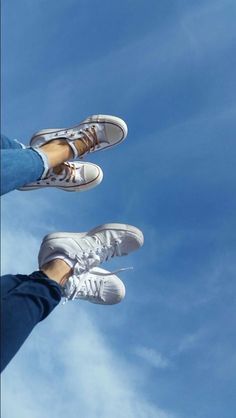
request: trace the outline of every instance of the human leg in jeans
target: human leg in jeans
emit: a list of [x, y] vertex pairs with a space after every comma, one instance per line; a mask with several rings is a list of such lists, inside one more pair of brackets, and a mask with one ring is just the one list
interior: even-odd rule
[[127, 135], [127, 127], [124, 121], [119, 118], [107, 115], [95, 115], [88, 118], [75, 127], [66, 129], [50, 129], [41, 131], [35, 134], [31, 139], [30, 143], [31, 147], [23, 149], [21, 144], [15, 141], [11, 141], [5, 137], [3, 140], [3, 146], [1, 150], [2, 165], [1, 169], [2, 173], [2, 194], [19, 188], [22, 190], [30, 190], [41, 187], [57, 187], [69, 191], [74, 191], [85, 190], [98, 184], [102, 179], [102, 174], [101, 169], [94, 165], [89, 163], [78, 163], [62, 165], [67, 161], [81, 157], [88, 153], [111, 147], [123, 141]]
[[39, 266], [40, 270], [29, 275], [6, 275], [1, 278], [1, 368], [2, 371], [18, 351], [37, 323], [46, 318], [59, 303], [63, 295], [67, 300], [80, 299], [102, 305], [110, 305], [119, 303], [125, 297], [125, 287], [122, 281], [114, 274], [99, 267], [101, 263], [115, 256], [123, 256], [141, 247], [143, 243], [143, 236], [140, 230], [132, 226], [123, 224], [106, 224], [97, 227], [86, 233], [56, 233], [48, 235], [43, 239], [39, 254]]
[[12, 140], [13, 139], [10, 139], [4, 135], [1, 134], [0, 141], [1, 139], [0, 145], [0, 149], [24, 149], [25, 147], [25, 145], [21, 143], [16, 139]]
[[[6, 135], [1, 135], [1, 195], [6, 193], [17, 188], [30, 181], [34, 181], [41, 177], [45, 169], [43, 161], [39, 154], [31, 149], [24, 149], [22, 144], [21, 144], [16, 140], [12, 140], [5, 136]], [[45, 157], [45, 163], [46, 161], [46, 155]]]
[[43, 272], [37, 271], [28, 276], [26, 275], [6, 275], [1, 277], [1, 371], [3, 370], [18, 351], [37, 323], [45, 319], [61, 300], [61, 289], [57, 282], [49, 279]]
[[22, 148], [21, 144], [3, 136], [1, 152], [1, 195], [8, 193], [10, 191], [23, 187], [26, 185], [31, 185], [30, 190], [41, 186], [45, 187], [50, 186], [58, 187], [68, 190], [78, 191], [81, 189], [86, 190], [100, 183], [102, 179], [102, 172], [100, 168], [94, 164], [86, 163], [68, 163], [62, 164], [72, 158], [72, 152], [70, 147], [65, 141], [59, 140], [51, 141], [40, 148]]

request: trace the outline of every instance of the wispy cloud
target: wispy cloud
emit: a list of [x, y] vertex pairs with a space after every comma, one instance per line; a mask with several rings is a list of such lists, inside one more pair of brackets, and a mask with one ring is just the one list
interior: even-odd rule
[[49, 200], [44, 199], [40, 196], [36, 196], [33, 200], [29, 193], [15, 192], [7, 195], [2, 199], [1, 206], [2, 223], [1, 234], [3, 244], [1, 250], [1, 271], [3, 275], [9, 273], [14, 274], [18, 273], [27, 274], [38, 268], [37, 259], [39, 248], [42, 238], [49, 228], [53, 229], [53, 218], [49, 222], [47, 215], [51, 208], [51, 204]]
[[188, 351], [195, 348], [199, 345], [206, 335], [206, 330], [198, 330], [197, 332], [183, 336], [176, 351], [177, 354], [187, 351]]
[[156, 350], [152, 348], [145, 347], [139, 346], [140, 347], [136, 347], [134, 351], [136, 355], [143, 359], [144, 360], [151, 366], [158, 369], [164, 369], [170, 366], [170, 364], [169, 360]]
[[[162, 410], [147, 400], [140, 384], [135, 383], [135, 374], [126, 361], [112, 349], [107, 340], [92, 322], [87, 313], [80, 306], [62, 306], [35, 332], [25, 346], [23, 350], [5, 372], [3, 380], [3, 418], [9, 418], [15, 416], [24, 418], [30, 416], [30, 412], [35, 417], [47, 416], [49, 409], [51, 418], [59, 418], [64, 417], [65, 413], [72, 418], [79, 415], [88, 418], [111, 418], [172, 418], [172, 414]], [[158, 367], [164, 367], [164, 359], [158, 358], [158, 353], [147, 352]], [[15, 392], [17, 393], [14, 404], [12, 401], [12, 397]]]

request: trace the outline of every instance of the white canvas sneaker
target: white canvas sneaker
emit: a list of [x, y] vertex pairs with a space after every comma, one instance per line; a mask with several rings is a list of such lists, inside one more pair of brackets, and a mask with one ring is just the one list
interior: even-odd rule
[[126, 255], [138, 249], [143, 245], [144, 239], [142, 232], [136, 227], [124, 224], [111, 223], [99, 226], [86, 233], [67, 233], [60, 232], [47, 235], [43, 240], [39, 253], [39, 267], [41, 268], [50, 261], [56, 258], [61, 258], [73, 268], [73, 274], [78, 275], [87, 272], [93, 268], [98, 266], [113, 257]]
[[90, 163], [70, 162], [62, 164], [63, 169], [61, 173], [57, 175], [53, 170], [53, 168], [49, 169], [49, 170], [45, 177], [35, 182], [26, 185], [18, 189], [22, 191], [28, 191], [48, 187], [52, 187], [64, 190], [70, 192], [76, 192], [85, 191], [90, 189], [100, 184], [103, 178], [103, 173], [100, 167], [94, 164]]
[[104, 305], [111, 305], [116, 304], [122, 301], [125, 296], [125, 288], [124, 284], [116, 275], [105, 270], [97, 267], [92, 269], [88, 272], [79, 276], [74, 275], [70, 277], [66, 283], [63, 287], [64, 297], [68, 300], [81, 299], [92, 303]]
[[33, 135], [30, 142], [30, 147], [39, 147], [46, 143], [56, 139], [62, 139], [67, 141], [73, 151], [74, 159], [79, 157], [78, 152], [73, 142], [76, 140], [81, 139], [88, 149], [83, 155], [87, 154], [87, 153], [96, 151], [111, 147], [120, 143], [126, 138], [128, 131], [126, 123], [121, 119], [117, 117], [108, 115], [94, 115], [89, 117], [76, 126], [69, 128], [59, 128], [41, 130]]

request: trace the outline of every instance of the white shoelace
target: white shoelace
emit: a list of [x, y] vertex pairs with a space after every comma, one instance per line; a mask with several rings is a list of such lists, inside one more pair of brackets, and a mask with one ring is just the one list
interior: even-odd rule
[[[98, 276], [109, 276], [119, 272], [127, 270], [132, 269], [132, 267], [124, 268], [111, 272], [105, 273], [98, 271], [94, 268], [100, 265], [103, 261], [107, 261], [111, 258], [115, 256], [121, 256], [121, 247], [120, 249], [121, 240], [117, 239], [108, 245], [104, 244], [103, 243], [98, 236], [94, 236], [96, 249], [91, 249], [82, 253], [82, 255], [76, 257], [77, 260], [74, 266], [73, 270], [73, 274], [65, 286], [66, 294], [66, 301], [75, 299], [78, 292], [80, 291], [83, 284], [85, 281], [85, 289], [92, 291], [91, 283], [89, 286], [89, 278], [86, 282], [86, 278], [80, 277], [87, 273], [89, 273]], [[98, 285], [97, 290], [99, 287], [99, 295], [101, 295], [102, 289]], [[91, 244], [89, 240], [88, 242], [89, 246]], [[94, 282], [97, 282], [97, 279], [94, 279]], [[99, 281], [104, 283], [104, 281]]]
[[82, 256], [77, 257], [77, 261], [74, 267], [74, 274], [78, 275], [84, 272], [88, 271], [93, 267], [95, 267], [102, 263], [102, 262], [107, 261], [111, 258], [115, 256], [121, 256], [121, 252], [120, 245], [121, 241], [117, 240], [109, 245], [103, 244], [98, 237], [95, 237], [97, 245], [97, 249], [95, 250], [91, 249], [87, 252], [83, 252]]
[[[69, 288], [67, 290], [67, 294], [70, 290], [70, 294], [65, 295], [65, 300], [63, 304], [70, 300], [74, 300], [78, 295], [84, 298], [92, 298], [104, 301], [102, 294], [106, 282], [101, 279], [95, 279], [83, 277], [81, 278], [73, 274], [69, 280], [69, 286], [64, 286]], [[93, 271], [89, 271], [90, 275], [95, 275], [96, 277], [100, 276], [103, 277], [110, 276], [119, 272], [129, 270], [134, 268], [132, 267], [128, 267], [126, 268], [122, 268], [115, 271], [111, 272], [104, 273], [100, 271], [96, 271], [94, 268]]]
[[65, 302], [69, 300], [74, 300], [75, 298], [79, 298], [79, 297], [87, 299], [92, 298], [103, 301], [102, 295], [105, 283], [104, 280], [94, 279], [88, 278], [83, 278], [79, 279], [77, 276], [73, 275], [70, 279], [70, 288], [71, 292], [69, 296], [66, 296], [66, 298]]

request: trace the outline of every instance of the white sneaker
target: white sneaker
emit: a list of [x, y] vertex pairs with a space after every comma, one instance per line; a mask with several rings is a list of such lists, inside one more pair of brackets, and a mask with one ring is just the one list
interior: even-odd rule
[[53, 168], [49, 169], [49, 170], [45, 177], [35, 182], [26, 185], [18, 189], [22, 191], [28, 191], [40, 188], [51, 187], [61, 189], [65, 191], [74, 192], [85, 191], [90, 189], [100, 184], [103, 178], [103, 173], [100, 167], [94, 164], [90, 163], [70, 162], [62, 164], [63, 170], [60, 174], [56, 174], [53, 170]]
[[60, 232], [47, 235], [43, 240], [39, 253], [39, 267], [41, 268], [50, 261], [56, 258], [61, 258], [73, 268], [73, 274], [79, 275], [88, 271], [115, 256], [124, 256], [137, 249], [143, 245], [144, 239], [142, 232], [136, 227], [124, 224], [104, 224], [93, 229], [86, 233], [64, 233]]
[[30, 142], [30, 147], [39, 147], [46, 143], [56, 139], [61, 139], [66, 140], [72, 149], [75, 158], [79, 158], [78, 152], [73, 142], [80, 138], [87, 147], [86, 151], [83, 155], [87, 154], [87, 153], [96, 151], [111, 147], [120, 143], [126, 138], [128, 131], [126, 123], [121, 119], [117, 117], [108, 115], [94, 115], [89, 117], [76, 126], [69, 128], [65, 128], [57, 129], [59, 128], [41, 130], [33, 135]]
[[70, 277], [66, 283], [63, 288], [64, 295], [67, 300], [81, 299], [92, 303], [106, 305], [111, 305], [119, 303], [124, 298], [125, 294], [125, 288], [124, 284], [116, 275], [98, 267], [93, 269], [88, 272], [79, 276], [74, 275]]

